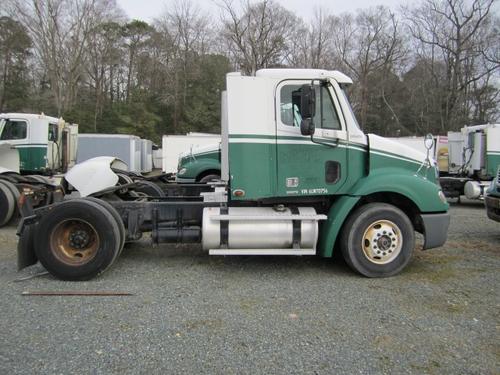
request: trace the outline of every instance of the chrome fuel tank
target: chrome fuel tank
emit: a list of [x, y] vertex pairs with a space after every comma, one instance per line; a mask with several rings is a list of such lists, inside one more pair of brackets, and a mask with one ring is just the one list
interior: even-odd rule
[[318, 237], [318, 220], [323, 219], [323, 215], [317, 215], [315, 209], [311, 207], [304, 207], [298, 208], [298, 213], [293, 214], [288, 207], [278, 211], [270, 207], [229, 207], [227, 214], [221, 215], [220, 208], [216, 207], [208, 207], [203, 210], [202, 243], [204, 249], [217, 249], [221, 247], [221, 222], [228, 221], [227, 229], [228, 233], [227, 248], [232, 249], [278, 249], [291, 248], [293, 244], [293, 221], [299, 220], [301, 222], [300, 229], [300, 248], [315, 248]]

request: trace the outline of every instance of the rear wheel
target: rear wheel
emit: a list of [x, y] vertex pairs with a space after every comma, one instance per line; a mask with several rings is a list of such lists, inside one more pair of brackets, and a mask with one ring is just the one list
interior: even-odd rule
[[85, 199], [96, 203], [100, 205], [106, 209], [113, 217], [117, 223], [120, 235], [120, 240], [119, 251], [117, 254], [117, 256], [121, 254], [125, 243], [126, 238], [126, 234], [125, 227], [123, 221], [121, 217], [116, 210], [111, 204], [104, 200], [93, 197], [87, 197], [83, 199]]
[[367, 277], [385, 277], [392, 276], [398, 273], [407, 265], [411, 258], [415, 244], [415, 238], [413, 226], [407, 216], [397, 207], [383, 203], [372, 203], [361, 207], [351, 214], [343, 227], [340, 240], [344, 258], [351, 268]]
[[7, 186], [3, 184], [0, 184], [0, 228], [8, 223], [9, 223], [12, 218], [16, 208], [16, 204], [15, 199], [13, 194]]
[[35, 251], [37, 257], [42, 264], [52, 275], [65, 280], [87, 280], [103, 272], [112, 264], [120, 250], [121, 238], [119, 226], [111, 213], [100, 204], [89, 200], [76, 199], [57, 204], [40, 222], [36, 232]]
[[18, 188], [11, 182], [6, 180], [0, 180], [0, 184], [1, 184], [7, 187], [11, 193], [12, 196], [14, 200], [14, 211], [11, 217], [11, 218], [7, 224], [13, 221], [18, 218], [19, 214], [17, 203], [19, 199], [20, 195]]
[[136, 185], [136, 187], [134, 187], [134, 191], [135, 191], [146, 194], [147, 196], [156, 197], [165, 197], [165, 193], [163, 191], [159, 186], [152, 182], [147, 180], [139, 180], [135, 181]]

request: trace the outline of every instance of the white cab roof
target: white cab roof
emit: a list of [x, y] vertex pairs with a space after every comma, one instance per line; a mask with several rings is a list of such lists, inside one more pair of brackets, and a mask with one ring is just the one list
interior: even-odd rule
[[256, 76], [258, 77], [287, 78], [314, 79], [323, 79], [330, 78], [335, 80], [340, 84], [352, 84], [353, 82], [351, 78], [344, 74], [338, 71], [334, 70], [331, 71], [319, 69], [261, 69], [256, 72]]
[[15, 113], [2, 113], [4, 114], [0, 114], [0, 119], [7, 119], [11, 118], [18, 119], [37, 120], [46, 119], [48, 122], [53, 123], [58, 123], [60, 119], [42, 114], [37, 114]]

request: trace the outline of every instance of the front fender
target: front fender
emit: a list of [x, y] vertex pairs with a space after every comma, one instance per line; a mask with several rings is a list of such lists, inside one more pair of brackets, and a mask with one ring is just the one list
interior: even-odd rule
[[212, 159], [204, 159], [200, 158], [198, 159], [192, 160], [182, 165], [181, 169], [185, 168], [186, 172], [181, 175], [178, 174], [178, 177], [182, 179], [194, 179], [201, 174], [206, 171], [211, 170], [219, 170], [220, 172], [221, 167], [220, 162], [216, 160]]
[[439, 194], [440, 186], [431, 181], [415, 174], [405, 173], [395, 168], [392, 170], [388, 168], [381, 169], [376, 172], [372, 172], [367, 176], [359, 180], [352, 188], [352, 195], [361, 196], [367, 196], [376, 193], [396, 193], [404, 196], [415, 203], [421, 213], [444, 212], [448, 211], [449, 205], [441, 200]]
[[334, 202], [330, 208], [328, 213], [328, 217], [326, 221], [321, 222], [320, 227], [320, 234], [318, 246], [319, 255], [325, 257], [331, 257], [336, 240], [342, 226], [347, 217], [360, 199], [360, 197], [352, 196], [342, 196]]
[[396, 193], [405, 197], [414, 202], [421, 213], [445, 213], [448, 209], [449, 205], [441, 201], [439, 197], [440, 187], [432, 182], [416, 175], [406, 174], [397, 171], [388, 171], [386, 168], [383, 173], [372, 173], [366, 177], [361, 179], [353, 186], [351, 195], [339, 197], [332, 205], [328, 213], [328, 219], [321, 223], [320, 236], [318, 244], [319, 255], [326, 257], [332, 256], [334, 246], [343, 224], [357, 203], [364, 197], [377, 193]]

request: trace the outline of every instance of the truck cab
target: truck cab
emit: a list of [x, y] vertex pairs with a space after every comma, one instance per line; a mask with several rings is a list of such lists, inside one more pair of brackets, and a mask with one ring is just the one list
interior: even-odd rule
[[8, 144], [17, 149], [18, 149], [20, 157], [20, 172], [26, 174], [32, 173], [47, 174], [56, 171], [66, 170], [70, 165], [74, 164], [76, 157], [76, 151], [78, 126], [73, 124], [68, 124], [61, 118], [57, 118], [40, 114], [10, 113], [0, 114], [0, 145], [4, 144]]
[[[446, 241], [449, 222], [448, 203], [439, 185], [437, 164], [430, 156], [373, 134], [365, 134], [359, 127], [344, 90], [353, 81], [341, 72], [315, 69], [263, 69], [251, 77], [229, 72], [226, 77], [226, 90], [222, 95], [220, 151], [206, 149], [207, 161], [195, 153], [183, 154], [180, 159], [178, 178], [195, 178], [196, 173], [188, 173], [188, 164], [207, 162], [220, 167], [220, 180], [208, 184], [212, 189], [197, 196], [156, 197], [134, 192], [134, 185], [114, 186], [118, 178], [108, 160], [95, 160], [76, 165], [65, 177], [66, 181], [80, 193], [81, 198], [66, 200], [31, 216], [36, 223], [35, 254], [51, 273], [61, 278], [72, 280], [88, 279], [107, 269], [120, 252], [124, 242], [140, 238], [143, 232], [151, 232], [152, 242], [200, 242], [210, 255], [281, 255], [292, 256], [315, 255], [329, 257], [340, 251], [350, 267], [366, 277], [386, 277], [399, 274], [409, 262], [415, 248], [415, 231], [424, 235], [423, 249], [439, 247]], [[103, 175], [109, 176], [110, 186], [103, 186]], [[199, 189], [199, 183], [185, 188]]]

